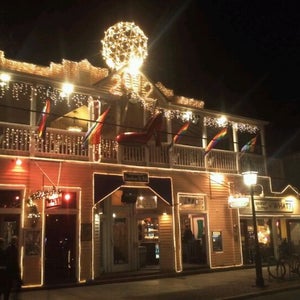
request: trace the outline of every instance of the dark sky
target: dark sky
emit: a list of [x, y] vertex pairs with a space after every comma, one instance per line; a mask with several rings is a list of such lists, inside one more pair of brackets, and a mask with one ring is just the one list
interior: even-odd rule
[[160, 81], [177, 94], [205, 100], [205, 108], [259, 119], [271, 122], [267, 128], [267, 147], [269, 155], [278, 155], [300, 150], [300, 102], [299, 95], [300, 39], [300, 12], [298, 0], [138, 0], [113, 0], [109, 1], [83, 0], [41, 1], [8, 1], [1, 4], [0, 31], [0, 47], [8, 58], [44, 65], [66, 59], [77, 61], [87, 59], [95, 66], [106, 67], [101, 55], [101, 40], [104, 36], [104, 31], [119, 21], [135, 22], [144, 32], [148, 39], [148, 56], [142, 71], [154, 82]]

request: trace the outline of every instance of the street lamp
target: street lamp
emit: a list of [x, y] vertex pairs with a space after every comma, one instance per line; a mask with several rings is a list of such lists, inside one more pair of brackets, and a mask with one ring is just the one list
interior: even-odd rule
[[260, 287], [264, 287], [264, 279], [262, 273], [262, 266], [260, 250], [258, 238], [257, 227], [256, 215], [254, 199], [254, 192], [253, 187], [257, 182], [257, 172], [253, 171], [247, 171], [242, 174], [243, 176], [244, 182], [246, 185], [250, 187], [251, 202], [252, 208], [253, 227], [255, 240], [255, 257], [256, 279], [256, 286]]

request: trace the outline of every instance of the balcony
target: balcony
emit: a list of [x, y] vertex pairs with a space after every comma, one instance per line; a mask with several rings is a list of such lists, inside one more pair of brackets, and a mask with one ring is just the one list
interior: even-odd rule
[[97, 157], [92, 149], [87, 147], [83, 147], [82, 143], [85, 133], [79, 132], [72, 132], [48, 127], [44, 138], [39, 138], [37, 134], [37, 128], [26, 125], [11, 123], [6, 123], [0, 122], [0, 154], [5, 155], [49, 158], [53, 159], [76, 160], [81, 161], [118, 164], [180, 169], [197, 170], [228, 173], [239, 173], [247, 168], [247, 163], [251, 160], [252, 167], [259, 171], [259, 175], [266, 175], [264, 160], [264, 156], [253, 154], [243, 154], [224, 150], [214, 149], [205, 157], [203, 148], [177, 144], [172, 147], [165, 143], [158, 147], [153, 143], [146, 146], [120, 146], [115, 140], [102, 138], [100, 146], [96, 146]]

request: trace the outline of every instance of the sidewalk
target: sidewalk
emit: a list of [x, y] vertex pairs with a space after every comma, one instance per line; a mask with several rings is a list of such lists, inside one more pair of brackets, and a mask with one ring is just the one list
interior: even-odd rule
[[264, 267], [263, 272], [266, 287], [262, 288], [258, 288], [254, 286], [255, 278], [255, 269], [245, 269], [226, 271], [216, 271], [193, 275], [179, 275], [166, 278], [161, 278], [133, 281], [114, 283], [110, 283], [92, 284], [74, 287], [54, 289], [46, 289], [22, 291], [19, 295], [19, 300], [39, 299], [56, 300], [94, 299], [109, 300], [154, 300], [187, 300], [191, 299], [196, 300], [203, 299], [207, 300], [218, 299], [246, 299], [253, 298], [257, 295], [266, 294], [270, 294], [289, 289], [300, 289], [300, 277], [283, 281], [269, 280], [266, 269]]

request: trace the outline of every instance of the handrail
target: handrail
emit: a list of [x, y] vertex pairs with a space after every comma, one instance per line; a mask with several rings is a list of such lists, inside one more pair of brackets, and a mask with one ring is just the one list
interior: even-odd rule
[[[99, 162], [118, 164], [149, 166], [165, 168], [169, 168], [197, 170], [205, 170], [213, 172], [240, 173], [247, 168], [247, 165], [250, 159], [253, 167], [257, 169], [260, 175], [266, 175], [264, 160], [263, 155], [251, 154], [241, 154], [233, 151], [213, 149], [205, 157], [203, 148], [188, 145], [176, 144], [171, 147], [166, 142], [157, 147], [153, 141], [147, 145], [135, 146], [119, 145], [114, 139], [108, 139], [104, 137], [101, 141], [99, 148]], [[83, 146], [82, 142], [84, 137], [85, 133], [81, 132], [74, 132], [53, 128], [47, 128], [46, 132], [43, 138], [39, 138], [37, 132], [37, 126], [31, 126], [22, 124], [8, 123], [0, 122], [0, 155], [12, 155], [58, 159], [65, 159], [93, 161], [93, 146]]]

